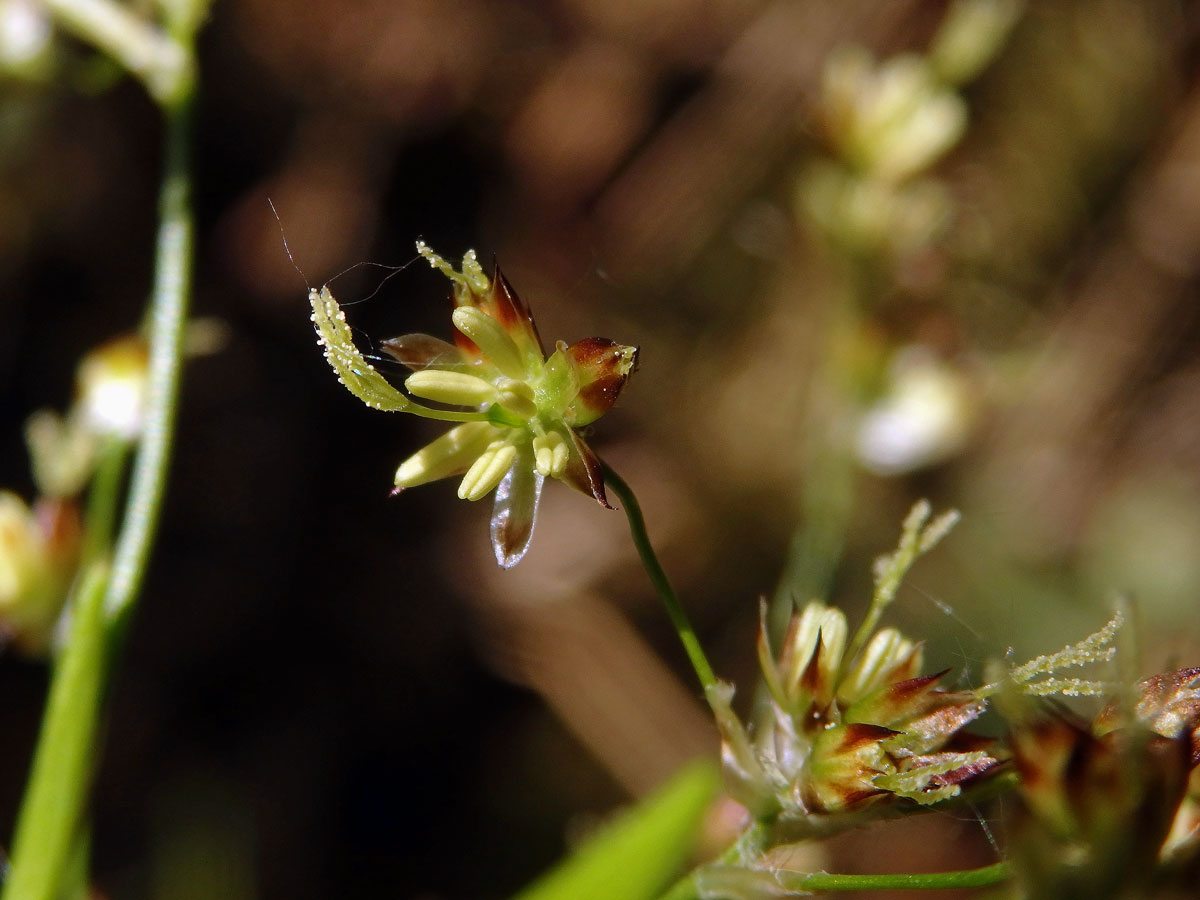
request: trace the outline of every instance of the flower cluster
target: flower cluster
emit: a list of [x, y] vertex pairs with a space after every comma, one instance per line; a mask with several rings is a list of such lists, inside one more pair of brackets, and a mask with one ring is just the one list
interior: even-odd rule
[[[507, 569], [520, 561], [529, 546], [544, 478], [555, 477], [608, 507], [601, 464], [578, 431], [609, 410], [637, 363], [637, 349], [602, 338], [588, 338], [569, 346], [560, 341], [547, 359], [530, 311], [497, 267], [489, 280], [471, 250], [466, 255], [460, 272], [419, 241], [417, 252], [452, 281], [454, 344], [423, 334], [411, 334], [381, 342], [386, 351], [414, 372], [404, 381], [409, 397], [390, 384], [362, 355], [353, 342], [344, 314], [327, 287], [309, 292], [318, 339], [341, 382], [370, 407], [459, 423], [403, 462], [394, 474], [396, 491], [461, 474], [458, 496], [476, 501], [496, 491], [490, 535], [498, 564]], [[437, 402], [441, 407], [425, 406], [411, 397]]]
[[131, 335], [113, 339], [86, 354], [77, 368], [75, 400], [65, 414], [44, 408], [33, 414], [26, 424], [26, 437], [39, 496], [31, 505], [14, 493], [0, 490], [0, 632], [22, 652], [39, 656], [50, 648], [57, 620], [88, 541], [82, 519], [80, 497], [87, 491], [105, 454], [120, 453], [140, 435], [147, 378], [147, 347], [142, 337]]
[[1011, 848], [1023, 896], [1035, 899], [1069, 897], [1108, 898], [1142, 896], [1193, 896], [1200, 871], [1200, 668], [1192, 667], [1154, 676], [1141, 682], [1128, 699], [1110, 704], [1090, 726], [1040, 710], [1019, 709], [1011, 737], [1013, 757], [1019, 776], [1019, 809], [1013, 822]]
[[907, 521], [897, 553], [882, 558], [876, 572], [876, 595], [866, 620], [851, 640], [844, 613], [814, 600], [792, 620], [777, 655], [771, 652], [765, 626], [759, 630], [759, 659], [770, 697], [768, 709], [753, 731], [746, 730], [730, 709], [731, 687], [710, 697], [723, 738], [723, 754], [729, 791], [761, 821], [767, 821], [793, 839], [824, 833], [855, 821], [853, 814], [884, 801], [892, 803], [907, 799], [924, 805], [955, 796], [963, 783], [992, 769], [998, 762], [987, 741], [961, 731], [984, 711], [986, 702], [970, 691], [944, 690], [937, 685], [946, 672], [922, 675], [922, 648], [892, 627], [874, 631], [881, 613], [893, 598], [901, 577], [920, 554], [934, 545], [954, 522], [951, 516], [928, 523], [929, 507], [920, 503]]

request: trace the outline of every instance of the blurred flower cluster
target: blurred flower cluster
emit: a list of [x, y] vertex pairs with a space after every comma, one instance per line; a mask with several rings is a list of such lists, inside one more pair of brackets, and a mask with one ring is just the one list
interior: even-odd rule
[[142, 429], [147, 379], [147, 346], [139, 336], [117, 338], [89, 352], [77, 367], [75, 400], [65, 414], [43, 409], [29, 418], [25, 432], [38, 496], [31, 506], [14, 492], [0, 491], [0, 627], [22, 652], [42, 654], [50, 647], [56, 622], [88, 540], [83, 527], [82, 497], [106, 459], [120, 458]]
[[1033, 900], [1044, 898], [1191, 897], [1200, 881], [1200, 668], [1193, 667], [1157, 675], [1141, 681], [1129, 695], [1109, 704], [1089, 727], [1061, 713], [1017, 708], [1010, 744], [1019, 780], [1019, 810], [1009, 825], [1019, 896]]
[[907, 53], [879, 62], [861, 47], [849, 46], [832, 55], [826, 64], [821, 111], [831, 158], [813, 163], [800, 183], [798, 204], [836, 246], [853, 255], [906, 254], [937, 238], [950, 221], [954, 206], [943, 184], [928, 172], [960, 141], [967, 127], [968, 111], [958, 89], [979, 74], [1001, 47], [1021, 8], [1017, 0], [958, 0], [951, 8], [926, 54]]

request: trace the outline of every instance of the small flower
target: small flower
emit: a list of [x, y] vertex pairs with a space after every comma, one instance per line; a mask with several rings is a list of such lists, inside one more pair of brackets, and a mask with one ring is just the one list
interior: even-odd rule
[[130, 444], [140, 435], [143, 425], [148, 376], [148, 347], [142, 336], [126, 335], [111, 340], [87, 353], [76, 369], [76, 399], [64, 415], [49, 409], [36, 411], [26, 423], [26, 439], [30, 454], [34, 477], [40, 492], [45, 496], [65, 498], [75, 496], [83, 491], [92, 475], [101, 448], [108, 440]]
[[1020, 778], [1011, 846], [1022, 895], [1028, 898], [1193, 896], [1200, 843], [1200, 818], [1197, 811], [1200, 716], [1196, 685], [1200, 669], [1192, 668], [1146, 678], [1126, 701], [1109, 705], [1090, 728], [1061, 714], [1019, 706], [1011, 738], [1014, 762]]
[[19, 496], [7, 491], [0, 491], [0, 631], [14, 639], [21, 650], [38, 655], [48, 648], [67, 588], [73, 573], [80, 540], [80, 525], [76, 508], [69, 501], [43, 500], [32, 509]]
[[607, 506], [601, 463], [577, 431], [610, 409], [636, 365], [637, 349], [600, 338], [585, 339], [570, 346], [560, 341], [547, 359], [530, 311], [496, 266], [489, 280], [472, 251], [467, 252], [460, 272], [419, 241], [417, 252], [452, 280], [454, 344], [423, 334], [406, 335], [383, 342], [384, 349], [414, 372], [404, 381], [408, 394], [452, 408], [429, 407], [412, 399], [388, 383], [355, 348], [344, 314], [327, 287], [309, 292], [319, 342], [342, 384], [370, 407], [460, 423], [401, 463], [395, 474], [396, 491], [461, 474], [458, 496], [476, 501], [496, 491], [490, 535], [498, 564], [507, 569], [520, 561], [529, 546], [544, 478], [555, 477]]
[[899, 549], [876, 566], [876, 596], [866, 622], [851, 639], [844, 613], [815, 600], [793, 617], [778, 654], [771, 653], [764, 620], [757, 651], [770, 698], [769, 710], [748, 733], [729, 707], [732, 689], [727, 685], [710, 697], [723, 738], [723, 754], [730, 793], [761, 820], [772, 822], [791, 839], [802, 839], [852, 823], [852, 815], [878, 802], [909, 800], [926, 805], [958, 795], [961, 784], [994, 768], [998, 761], [988, 750], [989, 742], [961, 731], [984, 711], [986, 702], [971, 691], [948, 691], [937, 686], [945, 672], [921, 676], [922, 648], [893, 628], [874, 629], [880, 613], [891, 601], [903, 572], [948, 529], [953, 519], [944, 517], [926, 526], [929, 506], [920, 503], [908, 520]]

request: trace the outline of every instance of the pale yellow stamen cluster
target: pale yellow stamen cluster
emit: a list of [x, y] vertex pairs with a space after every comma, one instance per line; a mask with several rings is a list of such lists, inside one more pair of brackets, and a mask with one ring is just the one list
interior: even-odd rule
[[536, 471], [543, 476], [558, 476], [565, 470], [569, 457], [569, 448], [565, 439], [557, 432], [550, 432], [533, 437], [533, 443]]
[[458, 490], [458, 496], [462, 499], [474, 501], [482, 498], [498, 485], [514, 462], [517, 455], [517, 448], [505, 438], [492, 442], [474, 462], [463, 477]]

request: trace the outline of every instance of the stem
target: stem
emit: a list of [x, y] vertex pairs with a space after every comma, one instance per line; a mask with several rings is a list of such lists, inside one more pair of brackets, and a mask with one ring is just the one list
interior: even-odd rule
[[95, 472], [89, 485], [81, 557], [83, 567], [106, 557], [111, 549], [111, 542], [116, 520], [116, 514], [125, 467], [127, 444], [122, 440], [111, 436], [101, 448]]
[[[67, 26], [111, 53], [145, 79], [165, 111], [166, 148], [149, 322], [150, 349], [146, 419], [134, 464], [129, 495], [111, 569], [99, 560], [86, 567], [71, 608], [71, 632], [56, 664], [26, 793], [20, 809], [13, 846], [11, 876], [2, 893], [3, 900], [59, 900], [62, 889], [83, 880], [75, 867], [86, 863], [86, 843], [79, 825], [87, 792], [110, 648], [140, 589], [160, 512], [173, 434], [185, 319], [190, 293], [193, 235], [188, 164], [192, 91], [192, 32], [176, 34], [172, 44], [185, 58], [167, 93], [160, 92], [113, 42], [129, 24], [126, 11], [107, 0], [52, 0], [50, 7]], [[105, 462], [97, 477], [89, 504], [89, 519], [94, 518], [102, 534], [89, 540], [88, 551], [104, 557], [119, 481], [116, 463]], [[104, 14], [100, 20], [79, 19], [84, 14]], [[72, 865], [71, 854], [85, 853]]]
[[848, 874], [779, 872], [775, 873], [775, 881], [792, 892], [829, 891], [884, 890], [969, 888], [987, 886], [1003, 882], [1012, 876], [1010, 863], [1002, 861], [977, 869], [947, 872], [906, 874]]
[[183, 101], [167, 108], [165, 173], [160, 193], [160, 217], [150, 320], [150, 346], [146, 419], [131, 477], [130, 492], [115, 553], [106, 604], [109, 617], [124, 618], [140, 590], [161, 509], [174, 431], [185, 322], [190, 296], [193, 238], [188, 161], [191, 114], [191, 101]]
[[109, 0], [42, 0], [47, 9], [54, 15], [56, 22], [74, 35], [104, 51], [142, 81], [151, 95], [162, 104], [167, 105], [188, 92], [190, 62], [188, 55], [178, 42], [126, 6]]
[[727, 864], [723, 861], [700, 868], [674, 886], [661, 900], [698, 900], [702, 897], [722, 898], [795, 897], [809, 896], [814, 892], [842, 892], [876, 890], [929, 890], [978, 888], [1002, 883], [1012, 876], [1011, 864], [1002, 861], [979, 869], [935, 873], [867, 874], [807, 873], [784, 870], [751, 869]]
[[56, 664], [30, 778], [21, 807], [13, 841], [11, 875], [3, 891], [3, 900], [55, 900], [75, 843], [91, 767], [106, 653], [104, 603], [108, 572], [104, 565], [94, 565], [83, 575], [71, 613], [72, 621], [68, 641]]
[[718, 686], [718, 680], [703, 650], [692, 626], [651, 545], [639, 503], [630, 486], [605, 463], [603, 469], [605, 481], [613, 490], [621, 502], [629, 523], [633, 541], [648, 575], [664, 604], [692, 665], [706, 693]]

